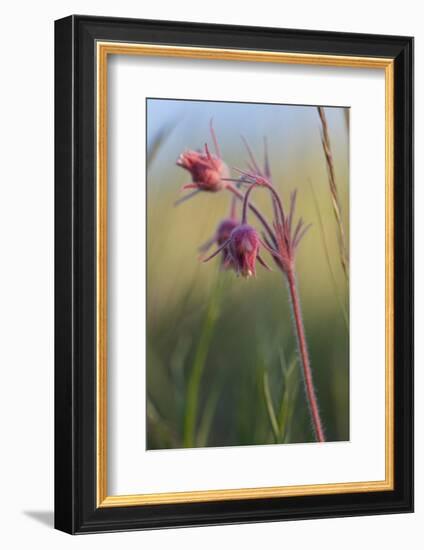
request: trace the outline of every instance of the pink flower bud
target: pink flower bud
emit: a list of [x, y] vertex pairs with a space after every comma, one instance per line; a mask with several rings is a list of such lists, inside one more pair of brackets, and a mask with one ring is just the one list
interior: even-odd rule
[[[245, 277], [256, 276], [256, 259], [265, 269], [271, 270], [259, 253], [259, 247], [262, 242], [257, 231], [251, 226], [246, 223], [239, 225], [232, 219], [222, 221], [214, 238], [203, 245], [201, 249], [206, 250], [215, 242], [220, 245], [209, 257], [201, 259], [204, 262], [208, 262], [222, 252], [223, 257], [222, 262], [222, 268], [227, 269], [234, 269], [237, 274]], [[230, 224], [235, 224], [228, 239], [224, 241], [224, 238], [230, 228]], [[221, 228], [221, 235], [217, 235]]]
[[258, 255], [260, 240], [258, 233], [253, 227], [247, 224], [241, 224], [232, 231], [228, 245], [228, 252], [234, 265], [237, 274], [245, 277], [256, 276], [256, 260]]

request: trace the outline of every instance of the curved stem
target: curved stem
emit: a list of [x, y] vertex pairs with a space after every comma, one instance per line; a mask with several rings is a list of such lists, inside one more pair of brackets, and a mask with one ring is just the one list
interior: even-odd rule
[[[274, 187], [269, 183], [264, 182], [260, 186], [267, 188], [270, 192], [272, 195], [274, 199], [274, 206], [279, 208], [278, 209], [281, 217], [281, 221], [284, 225], [285, 220], [285, 216], [283, 206], [280, 197]], [[275, 208], [276, 220], [278, 223], [277, 208]]]
[[286, 272], [288, 283], [290, 296], [292, 304], [293, 313], [295, 321], [299, 351], [302, 365], [305, 388], [306, 395], [314, 428], [316, 439], [319, 442], [325, 442], [325, 437], [313, 381], [304, 328], [302, 319], [300, 301], [296, 282], [296, 278], [293, 268]]
[[242, 214], [242, 224], [246, 224], [247, 222], [247, 207], [249, 203], [248, 200], [250, 195], [252, 191], [256, 184], [252, 184], [247, 191], [244, 197], [243, 203]]
[[[276, 244], [276, 241], [274, 233], [270, 226], [264, 217], [261, 213], [253, 204], [249, 203], [249, 207], [253, 213], [254, 213], [265, 229], [270, 237], [273, 243]], [[241, 201], [244, 201], [244, 195], [237, 189], [233, 185], [227, 184], [226, 188]]]
[[248, 197], [252, 191], [254, 187], [264, 187], [269, 190], [273, 199], [274, 211], [275, 217], [275, 221], [278, 222], [278, 214], [280, 214], [281, 219], [281, 223], [285, 223], [285, 216], [283, 206], [280, 198], [278, 194], [272, 185], [264, 180], [260, 183], [256, 182], [252, 183], [245, 195], [243, 209], [243, 218], [245, 221], [246, 215], [246, 205]]

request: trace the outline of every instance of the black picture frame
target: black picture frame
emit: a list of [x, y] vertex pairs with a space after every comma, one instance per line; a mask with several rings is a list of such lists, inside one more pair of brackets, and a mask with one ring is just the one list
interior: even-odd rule
[[[71, 534], [158, 528], [381, 514], [413, 511], [413, 39], [409, 37], [218, 25], [82, 16], [73, 15], [55, 22], [55, 527]], [[309, 53], [341, 56], [386, 57], [394, 60], [394, 319], [394, 490], [356, 493], [140, 506], [96, 507], [96, 242], [96, 160], [95, 45], [97, 40]]]

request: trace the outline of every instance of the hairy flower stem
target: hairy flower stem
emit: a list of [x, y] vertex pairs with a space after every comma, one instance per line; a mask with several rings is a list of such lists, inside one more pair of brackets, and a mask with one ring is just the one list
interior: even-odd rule
[[310, 410], [316, 438], [317, 442], [325, 442], [325, 438], [314, 386], [307, 347], [304, 327], [302, 319], [300, 301], [298, 292], [294, 267], [286, 272], [290, 296], [295, 322], [299, 350], [303, 372], [306, 396]]

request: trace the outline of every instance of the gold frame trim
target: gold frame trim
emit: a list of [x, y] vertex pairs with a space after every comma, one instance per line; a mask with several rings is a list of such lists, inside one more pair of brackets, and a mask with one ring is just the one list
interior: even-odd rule
[[[394, 363], [394, 147], [393, 128], [394, 106], [394, 60], [389, 58], [379, 58], [307, 54], [227, 49], [171, 46], [98, 41], [96, 45], [97, 61], [97, 264], [97, 340], [96, 344], [97, 380], [97, 507], [108, 507], [199, 502], [246, 499], [384, 491], [394, 490]], [[386, 288], [386, 335], [385, 418], [386, 422], [385, 445], [385, 480], [374, 481], [254, 488], [108, 496], [107, 491], [107, 61], [109, 55], [134, 55], [257, 62], [360, 68], [385, 69], [385, 94], [386, 156], [385, 160], [386, 196], [385, 212], [386, 216], [385, 268]]]

